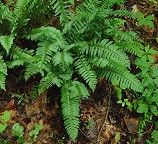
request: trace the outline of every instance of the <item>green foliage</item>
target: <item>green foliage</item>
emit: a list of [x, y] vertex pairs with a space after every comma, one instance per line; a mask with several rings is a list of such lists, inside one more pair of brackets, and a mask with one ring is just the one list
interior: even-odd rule
[[12, 131], [13, 135], [18, 137], [18, 141], [19, 143], [23, 143], [24, 141], [23, 133], [24, 129], [22, 125], [21, 127], [19, 123], [15, 123], [12, 128]]
[[37, 134], [38, 135], [40, 130], [42, 130], [42, 126], [38, 124], [36, 124], [35, 127], [35, 129], [30, 132], [29, 135], [29, 136], [34, 138], [33, 139], [35, 142], [37, 138]]
[[13, 93], [12, 96], [13, 97], [18, 99], [18, 105], [22, 103], [23, 102], [28, 103], [28, 101], [24, 96], [24, 94], [19, 94]]
[[137, 12], [137, 15], [139, 15], [138, 21], [139, 19], [138, 24], [138, 26], [142, 26], [143, 25], [147, 26], [151, 28], [154, 28], [154, 22], [153, 24], [154, 17], [151, 15], [146, 16], [148, 17], [143, 17], [145, 16], [141, 13]]
[[76, 137], [78, 133], [79, 123], [79, 109], [80, 105], [79, 103], [81, 98], [86, 98], [90, 95], [89, 94], [85, 86], [81, 83], [77, 81], [70, 81], [64, 84], [66, 85], [63, 86], [61, 91], [62, 95], [62, 100], [61, 98], [62, 106], [62, 110], [64, 121], [65, 127], [68, 133], [75, 142]]
[[[26, 80], [31, 79], [32, 75], [39, 74], [41, 78], [38, 89], [39, 94], [50, 88], [51, 86], [56, 85], [61, 89], [61, 95], [62, 111], [65, 127], [70, 137], [71, 137], [74, 142], [78, 134], [79, 122], [79, 116], [80, 100], [83, 99], [88, 98], [90, 91], [94, 91], [97, 83], [98, 78], [103, 77], [112, 82], [113, 85], [118, 85], [123, 89], [131, 89], [137, 92], [142, 92], [143, 88], [142, 84], [134, 75], [130, 73], [130, 61], [127, 55], [127, 52], [140, 57], [144, 54], [144, 48], [142, 40], [138, 37], [136, 33], [131, 31], [123, 31], [124, 25], [126, 21], [124, 17], [137, 19], [136, 15], [121, 8], [124, 0], [109, 0], [105, 1], [101, 0], [87, 0], [75, 9], [71, 9], [74, 4], [74, 0], [50, 0], [46, 1], [28, 0], [18, 0], [14, 3], [5, 5], [0, 2], [0, 27], [2, 30], [0, 37], [0, 42], [3, 49], [0, 50], [0, 69], [0, 87], [5, 89], [5, 80], [7, 73], [7, 68], [13, 68], [21, 65], [26, 68], [25, 75]], [[28, 48], [21, 48], [15, 44], [21, 40], [21, 38], [33, 41], [38, 45], [34, 50], [28, 44]], [[57, 28], [49, 26], [47, 17], [51, 17], [52, 10], [55, 16], [59, 21], [61, 25]], [[120, 8], [119, 10], [114, 10], [113, 7], [116, 3]], [[14, 8], [11, 12], [9, 9], [10, 5]], [[3, 61], [6, 56], [9, 61]], [[39, 23], [34, 26], [33, 23]], [[48, 26], [41, 26], [41, 24], [46, 25]]]
[[137, 76], [140, 78], [143, 86], [143, 91], [141, 95], [139, 94], [137, 98], [134, 102], [134, 107], [137, 111], [138, 113], [142, 113], [143, 115], [143, 117], [140, 123], [140, 131], [145, 128], [147, 122], [149, 122], [153, 120], [153, 117], [157, 117], [158, 115], [158, 96], [157, 98], [158, 92], [158, 78], [157, 80], [158, 70], [156, 64], [154, 64], [154, 58], [150, 55], [154, 54], [158, 51], [151, 49], [149, 45], [148, 44], [145, 48], [142, 58], [137, 58], [136, 64], [140, 71]]
[[137, 111], [140, 113], [146, 113], [151, 112], [153, 115], [158, 116], [157, 105], [158, 105], [157, 98], [157, 94], [158, 78], [157, 80], [158, 69], [153, 65], [154, 59], [151, 55], [151, 54], [155, 54], [157, 52], [154, 50], [149, 48], [149, 46], [148, 45], [145, 49], [144, 57], [137, 59], [136, 65], [141, 69], [141, 71], [138, 75], [142, 78], [142, 84], [144, 88], [144, 90], [142, 94], [142, 98], [141, 96], [139, 101], [138, 99], [138, 107]]
[[7, 68], [6, 64], [5, 64], [3, 59], [1, 55], [0, 57], [0, 88], [5, 90], [5, 82], [7, 74]]
[[8, 126], [7, 123], [9, 120], [11, 116], [9, 112], [8, 112], [6, 109], [1, 117], [0, 115], [0, 133], [2, 133], [7, 127]]
[[158, 142], [158, 131], [154, 130], [152, 133], [152, 141], [148, 140], [146, 140], [147, 144], [157, 144]]
[[122, 107], [127, 106], [128, 109], [131, 109], [132, 108], [132, 104], [130, 103], [128, 98], [124, 99], [122, 97], [122, 89], [118, 88], [116, 90], [117, 97], [118, 95], [118, 99], [117, 103], [122, 105]]

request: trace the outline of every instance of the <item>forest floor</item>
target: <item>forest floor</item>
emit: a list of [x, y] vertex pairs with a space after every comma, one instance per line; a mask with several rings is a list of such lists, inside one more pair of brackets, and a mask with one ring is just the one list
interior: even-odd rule
[[[21, 67], [10, 71], [6, 82], [7, 92], [0, 91], [0, 114], [6, 110], [8, 110], [11, 114], [11, 118], [8, 123], [8, 127], [3, 134], [0, 134], [0, 139], [7, 140], [9, 144], [17, 144], [17, 137], [11, 136], [12, 125], [17, 122], [25, 128], [24, 134], [23, 132], [24, 137], [28, 142], [38, 144], [71, 144], [73, 143], [68, 137], [64, 128], [61, 112], [60, 99], [60, 92], [57, 87], [53, 87], [41, 95], [34, 99], [29, 97], [35, 95], [29, 92], [34, 88], [34, 86], [38, 84], [39, 80], [38, 76], [33, 77], [32, 80], [26, 82], [21, 74]], [[92, 93], [88, 100], [81, 101], [81, 110], [80, 125], [79, 134], [77, 138], [77, 144], [88, 144], [92, 143], [97, 144], [96, 139], [99, 144], [117, 144], [115, 143], [125, 144], [130, 143], [135, 144], [139, 144], [145, 143], [145, 140], [149, 138], [153, 128], [151, 124], [147, 125], [146, 129], [142, 133], [141, 137], [138, 132], [139, 116], [135, 111], [126, 108], [117, 103], [118, 99], [115, 92], [115, 88], [110, 83], [103, 79], [99, 79], [97, 87], [94, 93]], [[153, 49], [157, 49], [157, 44], [156, 39], [158, 36], [158, 12], [156, 11], [156, 7], [141, 0], [135, 1], [130, 0], [125, 4], [125, 8], [130, 10], [137, 11], [142, 11], [146, 15], [154, 15], [155, 18], [154, 23], [155, 26], [154, 29], [134, 26], [134, 22], [130, 20], [128, 22], [130, 29], [136, 31], [140, 37], [144, 40], [146, 44], [150, 43], [150, 44]], [[36, 142], [29, 138], [29, 131], [34, 129], [35, 124], [40, 124], [43, 128], [38, 135]], [[128, 91], [124, 93], [124, 98], [129, 97]], [[155, 61], [158, 59], [155, 57]], [[22, 77], [18, 79], [20, 75]]]

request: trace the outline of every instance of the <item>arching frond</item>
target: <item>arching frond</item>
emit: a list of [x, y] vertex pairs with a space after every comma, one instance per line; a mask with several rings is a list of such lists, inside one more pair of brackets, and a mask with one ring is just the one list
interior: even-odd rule
[[129, 68], [130, 66], [129, 58], [127, 56], [123, 51], [119, 49], [119, 47], [114, 44], [113, 43], [113, 42], [106, 39], [102, 40], [101, 42], [97, 42], [95, 41], [89, 44], [87, 43], [82, 43], [80, 47], [79, 45], [79, 50], [81, 54], [86, 54], [88, 56], [94, 57], [92, 58], [98, 57], [106, 59], [115, 59], [117, 60], [124, 65], [124, 66]]
[[105, 68], [99, 69], [96, 70], [99, 77], [104, 77], [108, 80], [112, 82], [112, 84], [116, 85], [120, 85], [123, 88], [133, 89], [133, 90], [138, 92], [142, 92], [143, 89], [142, 85], [136, 77], [132, 74], [125, 68], [120, 65], [120, 64], [116, 62], [114, 66], [114, 61], [111, 65], [107, 65]]
[[61, 92], [62, 96], [61, 100], [62, 106], [62, 112], [64, 120], [64, 124], [67, 131], [69, 135], [72, 139], [74, 142], [78, 134], [79, 122], [79, 103], [81, 98], [86, 98], [90, 95], [89, 94], [85, 86], [81, 83], [77, 81], [70, 81], [66, 83], [65, 84], [62, 88]]
[[95, 88], [97, 83], [97, 77], [95, 71], [92, 70], [91, 66], [84, 57], [82, 57], [82, 56], [78, 58], [74, 65], [76, 66], [76, 69], [77, 71], [83, 78], [92, 90], [94, 91]]

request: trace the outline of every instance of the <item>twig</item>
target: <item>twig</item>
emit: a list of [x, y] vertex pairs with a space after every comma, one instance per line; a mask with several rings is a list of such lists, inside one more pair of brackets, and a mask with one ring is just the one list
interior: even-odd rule
[[79, 130], [90, 142], [94, 142], [93, 141], [89, 139], [87, 135], [79, 128]]
[[107, 103], [108, 107], [107, 112], [106, 112], [104, 120], [100, 130], [99, 131], [98, 135], [96, 139], [96, 143], [100, 142], [99, 141], [100, 136], [103, 129], [106, 124], [108, 115], [109, 114], [110, 106], [111, 92], [111, 88], [109, 86], [110, 90], [109, 94], [108, 105]]

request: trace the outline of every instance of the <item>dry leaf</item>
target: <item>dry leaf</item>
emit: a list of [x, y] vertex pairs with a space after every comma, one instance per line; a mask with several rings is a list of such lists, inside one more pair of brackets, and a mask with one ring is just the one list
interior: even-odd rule
[[131, 118], [127, 119], [129, 118], [124, 118], [125, 123], [129, 132], [134, 134], [137, 133], [138, 128], [139, 120], [135, 118]]

